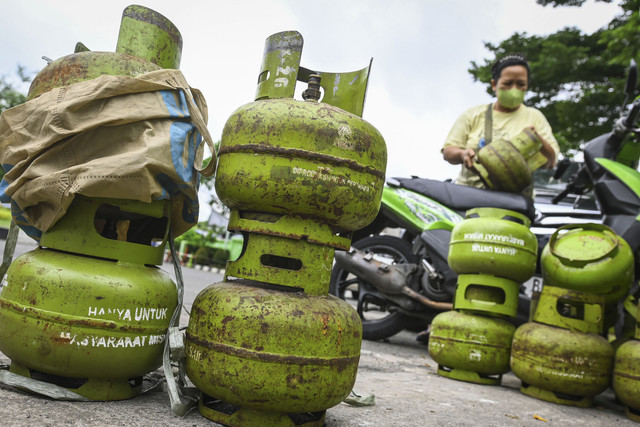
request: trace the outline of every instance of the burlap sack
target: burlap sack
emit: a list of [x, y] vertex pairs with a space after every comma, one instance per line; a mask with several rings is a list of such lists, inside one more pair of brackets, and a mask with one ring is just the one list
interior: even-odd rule
[[[197, 224], [199, 171], [210, 177], [215, 171], [215, 150], [206, 126], [207, 114], [206, 102], [199, 91], [189, 87], [182, 74], [176, 70], [159, 70], [138, 77], [106, 76], [52, 90], [23, 104], [5, 111], [0, 116], [0, 162], [6, 173], [0, 185], [0, 201], [11, 202], [13, 218], [25, 232], [36, 240], [64, 214], [77, 193], [90, 197], [131, 199], [146, 202], [163, 199], [172, 200], [172, 230], [175, 237]], [[201, 170], [204, 146], [203, 138], [214, 155], [206, 170]]]

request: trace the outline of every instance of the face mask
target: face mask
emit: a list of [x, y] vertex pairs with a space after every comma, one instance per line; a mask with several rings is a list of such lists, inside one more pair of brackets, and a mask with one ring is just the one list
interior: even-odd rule
[[524, 91], [517, 89], [512, 89], [506, 90], [498, 89], [498, 94], [497, 96], [499, 104], [505, 108], [512, 109], [516, 108], [523, 102], [525, 93]]

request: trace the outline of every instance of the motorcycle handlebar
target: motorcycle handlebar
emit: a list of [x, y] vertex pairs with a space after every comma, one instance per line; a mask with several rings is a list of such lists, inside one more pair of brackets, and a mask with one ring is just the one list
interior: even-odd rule
[[552, 204], [556, 204], [566, 197], [571, 191], [572, 189], [572, 183], [568, 183], [564, 190], [552, 199]]
[[556, 204], [566, 197], [570, 193], [582, 194], [587, 186], [588, 181], [589, 177], [588, 172], [584, 164], [583, 163], [578, 171], [567, 185], [563, 191], [553, 198], [551, 202], [554, 204]]
[[627, 129], [631, 129], [634, 125], [640, 114], [640, 99], [636, 99], [633, 104], [632, 108], [624, 122], [625, 126]]

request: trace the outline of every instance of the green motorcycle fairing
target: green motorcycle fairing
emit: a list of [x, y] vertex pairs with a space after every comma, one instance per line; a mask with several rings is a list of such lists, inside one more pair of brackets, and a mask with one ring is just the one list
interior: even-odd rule
[[630, 167], [613, 160], [604, 158], [597, 158], [596, 161], [598, 163], [607, 170], [614, 175], [627, 186], [640, 198], [640, 172]]
[[382, 200], [382, 205], [387, 206], [396, 215], [419, 230], [423, 231], [431, 229], [446, 229], [450, 230], [464, 219], [461, 215], [439, 203], [417, 193], [396, 187], [385, 185], [383, 189]]

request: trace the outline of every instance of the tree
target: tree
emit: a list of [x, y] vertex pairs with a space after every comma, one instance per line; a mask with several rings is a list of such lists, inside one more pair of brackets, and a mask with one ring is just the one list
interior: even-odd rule
[[[26, 95], [22, 93], [9, 81], [7, 77], [3, 76], [0, 79], [0, 113], [5, 110], [25, 102], [26, 100]], [[28, 82], [32, 79], [26, 74], [25, 67], [18, 65], [17, 70], [17, 75], [21, 82], [24, 83]]]
[[[592, 34], [586, 34], [574, 27], [567, 27], [547, 36], [530, 36], [525, 33], [517, 33], [497, 44], [485, 42], [485, 47], [494, 55], [480, 63], [472, 62], [469, 71], [475, 80], [488, 84], [487, 92], [491, 94], [491, 67], [495, 60], [505, 54], [517, 52], [524, 54], [530, 62], [531, 80], [526, 102], [542, 111], [550, 122], [563, 154], [570, 156], [585, 142], [596, 136], [611, 130], [612, 120], [620, 114], [619, 108], [623, 100], [623, 90], [626, 79], [626, 70], [631, 59], [637, 59], [640, 46], [640, 35], [637, 30], [640, 20], [638, 13], [639, 0], [623, 0], [620, 5], [622, 12], [607, 25]], [[536, 0], [542, 6], [581, 6], [586, 0]]]
[[[582, 6], [587, 0], [536, 0], [536, 4], [537, 3], [544, 6], [551, 5], [554, 7], [561, 6]], [[611, 3], [612, 0], [595, 0], [606, 3]]]
[[[22, 93], [5, 77], [1, 75], [0, 80], [0, 114], [5, 110], [25, 102], [26, 100], [26, 95]], [[30, 81], [31, 79], [27, 74], [24, 67], [18, 65], [17, 70], [17, 74], [21, 82], [25, 83]], [[0, 165], [0, 181], [4, 175], [4, 171]]]

